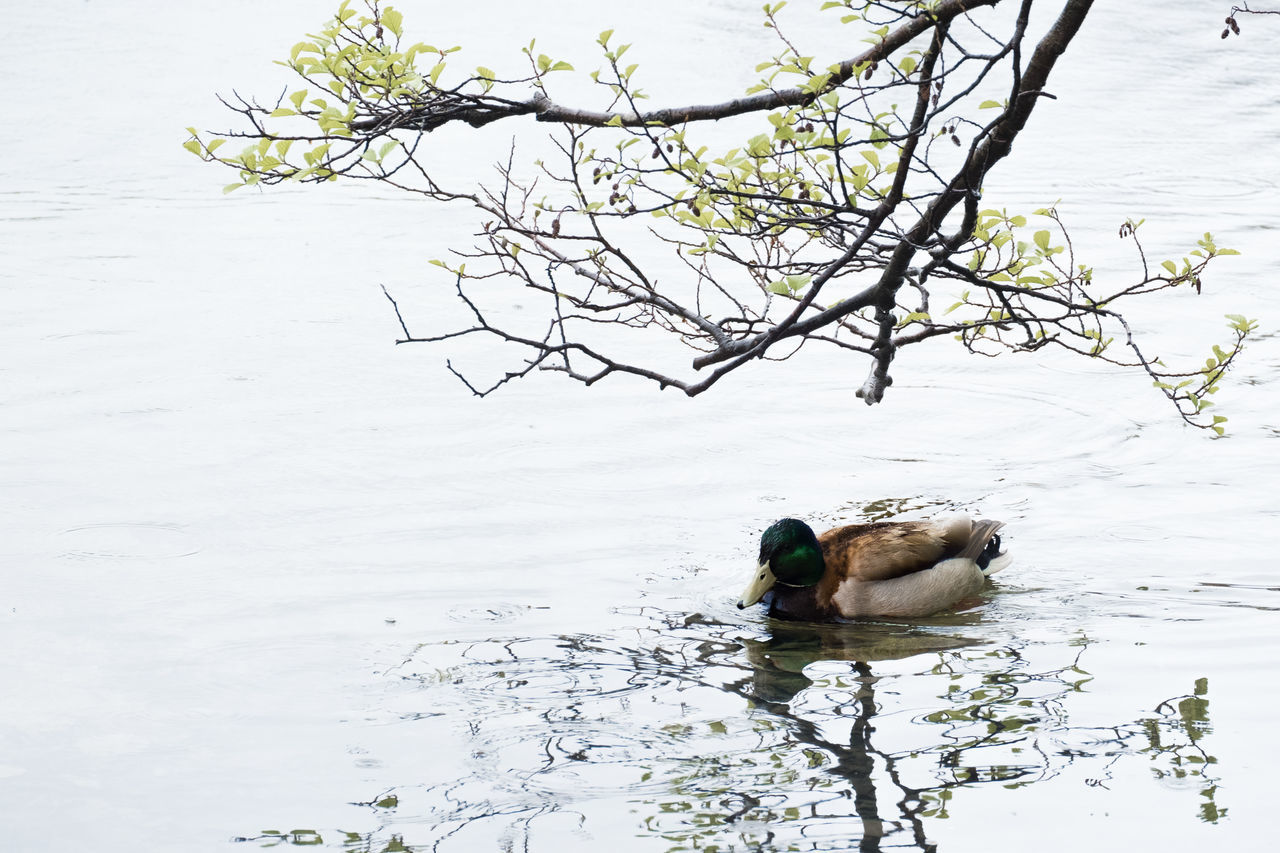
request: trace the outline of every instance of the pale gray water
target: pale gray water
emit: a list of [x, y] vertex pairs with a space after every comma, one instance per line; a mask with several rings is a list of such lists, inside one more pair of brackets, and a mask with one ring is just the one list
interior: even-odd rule
[[[1056, 76], [1057, 102], [1046, 103], [989, 190], [995, 204], [1030, 208], [1060, 199], [1081, 251], [1105, 274], [1132, 270], [1131, 249], [1113, 236], [1124, 217], [1146, 218], [1147, 246], [1180, 255], [1205, 229], [1244, 255], [1220, 263], [1203, 296], [1177, 295], [1136, 316], [1165, 355], [1197, 356], [1221, 338], [1225, 311], [1262, 318], [1263, 331], [1220, 396], [1232, 432], [1220, 441], [1181, 427], [1145, 380], [1053, 359], [969, 360], [941, 350], [902, 357], [888, 403], [870, 410], [852, 396], [866, 367], [816, 355], [736, 379], [693, 401], [623, 381], [585, 390], [542, 376], [475, 401], [443, 369], [445, 350], [391, 346], [397, 330], [380, 282], [422, 318], [443, 307], [448, 285], [425, 263], [468, 227], [454, 215], [362, 187], [219, 194], [227, 179], [181, 150], [184, 126], [224, 127], [213, 91], [272, 92], [285, 81], [269, 63], [333, 10], [323, 2], [223, 3], [199, 8], [60, 0], [11, 16], [10, 131], [0, 143], [0, 472], [0, 556], [0, 835], [7, 850], [251, 850], [293, 830], [288, 842], [358, 850], [750, 850], [882, 848], [993, 849], [1257, 849], [1270, 835], [1280, 589], [1273, 563], [1280, 541], [1271, 493], [1277, 474], [1275, 231], [1280, 121], [1278, 23], [1245, 19], [1242, 39], [1218, 40], [1225, 5], [1186, 1], [1135, 14], [1125, 3], [1100, 7]], [[1007, 519], [1017, 562], [980, 609], [913, 628], [870, 626], [806, 636], [732, 608], [763, 526], [784, 513], [830, 522], [965, 509]], [[720, 32], [759, 2], [714, 3], [433, 5], [403, 2], [408, 27], [428, 40], [466, 44], [470, 61], [491, 66], [529, 40], [586, 68], [596, 32], [614, 26], [652, 77], [653, 96], [700, 100], [745, 87], [770, 42], [765, 31]], [[441, 140], [442, 156], [466, 162], [458, 138]], [[499, 127], [481, 143], [502, 151], [510, 132]]]

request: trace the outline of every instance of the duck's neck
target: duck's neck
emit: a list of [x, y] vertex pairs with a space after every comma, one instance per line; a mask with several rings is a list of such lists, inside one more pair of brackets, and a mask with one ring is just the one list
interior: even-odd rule
[[828, 610], [819, 604], [817, 596], [818, 587], [814, 585], [802, 587], [776, 585], [768, 594], [768, 602], [769, 614], [774, 617], [791, 620], [820, 622], [829, 620], [831, 616]]
[[794, 588], [811, 588], [819, 582], [825, 573], [826, 568], [821, 548], [816, 543], [799, 545], [775, 557], [772, 569], [774, 574], [778, 579], [778, 584]]

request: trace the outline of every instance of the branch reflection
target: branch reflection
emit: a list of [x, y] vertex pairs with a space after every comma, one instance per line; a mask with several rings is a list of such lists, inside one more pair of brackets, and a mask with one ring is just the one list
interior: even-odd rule
[[402, 714], [403, 726], [423, 726], [422, 735], [465, 746], [465, 760], [424, 768], [422, 782], [361, 798], [380, 826], [370, 833], [278, 833], [242, 838], [266, 845], [325, 845], [353, 851], [554, 850], [568, 837], [586, 844], [639, 835], [664, 850], [933, 850], [946, 821], [982, 790], [1017, 790], [1059, 779], [1059, 784], [1108, 787], [1118, 762], [1146, 759], [1158, 782], [1196, 789], [1199, 819], [1216, 823], [1227, 811], [1217, 804], [1216, 760], [1209, 750], [1208, 680], [1199, 679], [1189, 694], [1155, 700], [1148, 714], [1101, 727], [1072, 724], [1072, 697], [1088, 691], [1088, 637], [1051, 645], [987, 644], [953, 628], [869, 624], [830, 626], [772, 623], [765, 633], [708, 618], [641, 609], [625, 614], [643, 621], [626, 636], [576, 635], [423, 645], [393, 673], [414, 687], [422, 708]]

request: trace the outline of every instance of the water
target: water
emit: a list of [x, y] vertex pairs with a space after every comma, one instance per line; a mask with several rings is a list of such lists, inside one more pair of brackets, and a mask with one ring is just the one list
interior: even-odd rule
[[[1258, 847], [1269, 833], [1276, 639], [1276, 457], [1274, 245], [1277, 69], [1264, 19], [1246, 21], [1244, 38], [1219, 41], [1221, 9], [1187, 1], [1131, 21], [1119, 4], [1098, 10], [990, 191], [1012, 209], [1060, 199], [1080, 251], [1108, 275], [1133, 270], [1131, 250], [1113, 236], [1123, 217], [1147, 217], [1148, 247], [1178, 254], [1206, 229], [1244, 255], [1222, 261], [1202, 296], [1176, 295], [1141, 310], [1139, 325], [1168, 357], [1201, 355], [1230, 311], [1262, 318], [1265, 329], [1220, 395], [1233, 430], [1221, 441], [1181, 427], [1142, 378], [1050, 358], [962, 359], [941, 350], [903, 355], [887, 404], [869, 409], [852, 396], [866, 367], [818, 355], [758, 370], [691, 401], [623, 380], [584, 390], [539, 376], [478, 402], [445, 373], [441, 349], [391, 346], [397, 330], [380, 282], [421, 318], [444, 301], [426, 263], [467, 227], [457, 217], [362, 187], [219, 195], [224, 179], [180, 150], [184, 125], [221, 126], [213, 90], [274, 91], [272, 59], [331, 11], [310, 1], [180, 10], [62, 0], [16, 22], [14, 66], [32, 70], [9, 109], [27, 120], [0, 144], [0, 283], [7, 329], [0, 341], [4, 585], [0, 586], [0, 822], [8, 849], [236, 851], [297, 844], [356, 850], [770, 850]], [[822, 524], [950, 510], [1005, 518], [1017, 561], [976, 608], [921, 623], [820, 630], [777, 625], [733, 607], [762, 527], [788, 513]], [[634, 43], [655, 95], [706, 100], [741, 86], [770, 44], [764, 30], [721, 31], [756, 3], [572, 4], [554, 15], [521, 3], [453, 10], [405, 4], [408, 24], [490, 66], [538, 33], [542, 48], [586, 68], [594, 34], [611, 26]], [[699, 57], [696, 82], [657, 63]]]

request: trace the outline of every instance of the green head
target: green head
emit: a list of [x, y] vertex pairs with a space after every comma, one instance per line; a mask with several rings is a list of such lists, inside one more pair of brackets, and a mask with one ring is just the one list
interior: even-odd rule
[[756, 603], [776, 584], [797, 587], [816, 585], [826, 571], [820, 544], [811, 528], [803, 522], [793, 518], [784, 518], [770, 526], [762, 535], [757, 569], [754, 577], [738, 603], [740, 609]]

